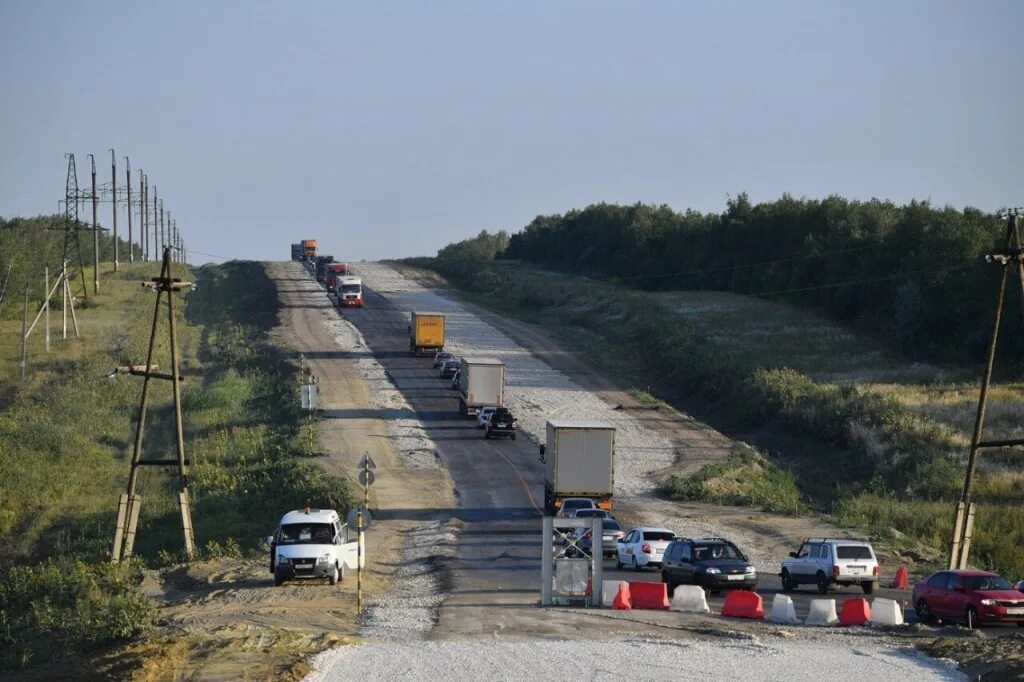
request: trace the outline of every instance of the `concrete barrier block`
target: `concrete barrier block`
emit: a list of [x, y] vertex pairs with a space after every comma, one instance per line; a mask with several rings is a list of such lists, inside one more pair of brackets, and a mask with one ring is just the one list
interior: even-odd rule
[[875, 598], [871, 604], [870, 624], [882, 626], [891, 626], [904, 624], [902, 612], [900, 605], [893, 599]]
[[707, 603], [705, 591], [700, 587], [696, 585], [680, 585], [675, 588], [670, 607], [671, 611], [695, 613], [709, 613], [710, 609]]
[[808, 616], [805, 621], [805, 625], [814, 626], [830, 626], [838, 624], [839, 620], [836, 610], [836, 604], [834, 599], [812, 599]]
[[795, 609], [793, 601], [789, 595], [781, 594], [776, 594], [773, 598], [771, 613], [768, 620], [773, 623], [794, 625], [799, 623], [795, 613]]
[[614, 600], [618, 593], [619, 586], [626, 581], [612, 580], [602, 580], [602, 606], [606, 608], [611, 608]]

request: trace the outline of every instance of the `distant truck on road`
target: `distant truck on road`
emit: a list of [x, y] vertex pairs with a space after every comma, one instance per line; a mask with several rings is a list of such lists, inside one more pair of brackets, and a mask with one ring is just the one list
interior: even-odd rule
[[490, 358], [463, 358], [459, 370], [459, 413], [464, 416], [475, 416], [482, 406], [504, 406], [505, 364], [499, 360]]
[[363, 307], [363, 293], [362, 289], [361, 278], [348, 276], [339, 278], [336, 287], [336, 295], [339, 307]]
[[611, 510], [614, 481], [615, 428], [605, 423], [597, 422], [556, 420], [546, 422], [546, 444], [540, 445], [540, 460], [545, 464], [545, 512], [553, 517], [558, 511], [564, 499], [571, 497], [581, 497], [593, 499], [598, 508]]
[[312, 261], [317, 256], [318, 250], [318, 243], [316, 240], [306, 239], [301, 242], [303, 251], [302, 255], [305, 260]]
[[326, 281], [327, 267], [334, 262], [334, 257], [331, 255], [322, 255], [315, 258], [315, 277], [317, 281], [322, 283]]
[[303, 247], [301, 242], [297, 243], [291, 244], [291, 260], [302, 260], [303, 256]]
[[348, 267], [347, 263], [328, 263], [325, 282], [327, 289], [330, 293], [336, 293], [338, 282], [341, 278], [348, 275]]
[[410, 352], [414, 355], [433, 355], [444, 349], [445, 339], [445, 316], [440, 313], [412, 311], [411, 316], [411, 322], [409, 326], [410, 342]]

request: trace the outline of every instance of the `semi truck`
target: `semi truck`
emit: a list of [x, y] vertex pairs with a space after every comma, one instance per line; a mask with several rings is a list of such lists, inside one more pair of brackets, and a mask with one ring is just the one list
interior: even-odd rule
[[464, 416], [475, 416], [482, 406], [504, 406], [504, 392], [505, 364], [499, 360], [491, 358], [462, 358], [459, 371], [459, 413]]
[[303, 247], [301, 242], [297, 243], [291, 244], [291, 260], [302, 260], [303, 254]]
[[339, 307], [363, 307], [363, 294], [361, 282], [361, 278], [355, 277], [348, 276], [339, 278], [336, 287], [336, 295]]
[[615, 427], [605, 423], [582, 421], [554, 420], [546, 422], [546, 444], [540, 445], [540, 460], [545, 466], [545, 510], [548, 515], [556, 515], [564, 499], [572, 497], [581, 497], [593, 499], [597, 507], [608, 510], [612, 509], [614, 478]]
[[325, 282], [327, 289], [330, 293], [336, 293], [340, 278], [348, 275], [348, 270], [347, 263], [335, 263], [328, 263]]
[[445, 317], [442, 313], [412, 311], [411, 316], [411, 322], [409, 326], [410, 342], [410, 352], [414, 355], [432, 355], [439, 351], [443, 350], [445, 341]]
[[303, 252], [302, 254], [304, 259], [311, 261], [315, 258], [318, 252], [318, 244], [316, 240], [307, 239], [301, 241]]
[[326, 281], [327, 266], [334, 262], [334, 257], [331, 255], [322, 255], [315, 258], [315, 277], [317, 281], [322, 283]]

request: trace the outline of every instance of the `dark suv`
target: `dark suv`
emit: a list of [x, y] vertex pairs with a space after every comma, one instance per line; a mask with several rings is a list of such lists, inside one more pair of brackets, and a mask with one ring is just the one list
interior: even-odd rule
[[512, 440], [516, 440], [516, 434], [518, 427], [517, 421], [508, 409], [500, 407], [494, 411], [489, 420], [485, 425], [485, 438], [491, 438], [499, 436], [509, 436]]
[[676, 538], [665, 550], [662, 566], [662, 582], [666, 583], [669, 594], [673, 593], [675, 586], [682, 584], [697, 584], [713, 595], [721, 590], [738, 589], [755, 590], [757, 583], [757, 571], [743, 553], [731, 542], [723, 538]]

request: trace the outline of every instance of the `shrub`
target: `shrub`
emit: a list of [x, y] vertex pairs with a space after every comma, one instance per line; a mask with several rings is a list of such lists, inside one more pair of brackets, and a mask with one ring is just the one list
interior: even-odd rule
[[99, 646], [126, 640], [147, 629], [153, 622], [154, 606], [137, 590], [142, 576], [135, 566], [65, 560], [50, 560], [33, 566], [11, 566], [0, 572], [0, 668], [20, 668], [32, 663], [52, 660], [67, 654], [87, 651]]

